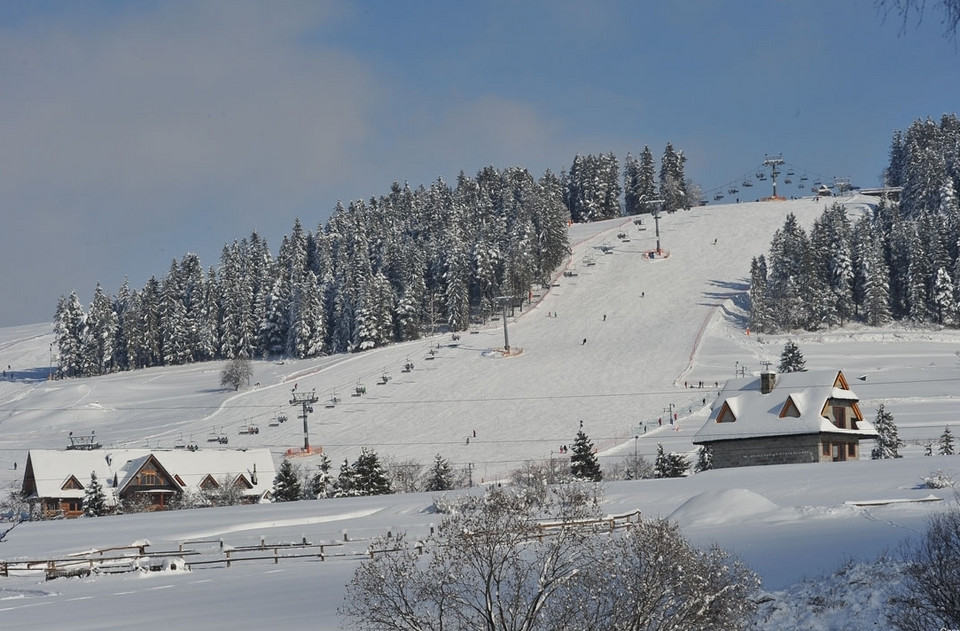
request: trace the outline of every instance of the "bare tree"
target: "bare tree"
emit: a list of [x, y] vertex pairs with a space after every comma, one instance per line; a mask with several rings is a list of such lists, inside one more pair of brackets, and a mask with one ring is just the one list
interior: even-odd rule
[[897, 628], [906, 631], [920, 631], [929, 629], [960, 628], [960, 525], [960, 508], [954, 507], [946, 512], [934, 514], [930, 519], [928, 528], [922, 539], [906, 550], [906, 576], [900, 593], [891, 600], [890, 622]]
[[247, 358], [237, 357], [227, 362], [221, 374], [221, 379], [220, 384], [223, 386], [230, 386], [237, 390], [244, 385], [249, 385], [253, 373], [250, 362]]
[[371, 547], [374, 557], [357, 568], [339, 612], [353, 628], [362, 630], [451, 631], [482, 629], [489, 631], [558, 631], [562, 629], [633, 630], [741, 629], [754, 606], [750, 595], [758, 584], [757, 578], [718, 550], [698, 551], [683, 540], [677, 528], [659, 520], [612, 532], [586, 525], [600, 513], [592, 485], [567, 484], [551, 489], [546, 498], [525, 489], [493, 489], [483, 496], [469, 496], [426, 541], [410, 542], [404, 534], [377, 539]]
[[[893, 13], [897, 14], [902, 20], [901, 33], [905, 32], [911, 19], [915, 14], [917, 23], [921, 22], [928, 5], [927, 0], [875, 0], [876, 7], [885, 17]], [[941, 14], [941, 23], [944, 27], [944, 37], [956, 41], [958, 27], [960, 27], [960, 0], [935, 0], [930, 2], [930, 6], [937, 12]]]

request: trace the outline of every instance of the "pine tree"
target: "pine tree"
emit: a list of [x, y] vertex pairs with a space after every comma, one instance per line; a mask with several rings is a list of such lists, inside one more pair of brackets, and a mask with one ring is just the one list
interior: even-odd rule
[[899, 448], [904, 446], [904, 442], [899, 437], [897, 428], [895, 424], [893, 415], [885, 410], [882, 402], [878, 407], [874, 425], [878, 435], [875, 446], [871, 453], [871, 459], [881, 459], [900, 458]]
[[694, 467], [694, 471], [697, 473], [713, 469], [712, 455], [712, 451], [710, 447], [706, 445], [701, 445], [698, 450], [698, 456], [697, 461]]
[[282, 502], [297, 501], [301, 499], [302, 492], [299, 473], [288, 459], [284, 458], [282, 462], [273, 484], [273, 501], [278, 502]]
[[341, 464], [338, 476], [334, 486], [332, 495], [336, 498], [349, 497], [359, 495], [356, 488], [356, 473], [346, 458]]
[[108, 512], [105, 493], [101, 484], [95, 471], [92, 471], [89, 484], [86, 488], [82, 506], [84, 516], [89, 517], [96, 517], [104, 515]]
[[593, 443], [586, 435], [582, 429], [579, 429], [572, 447], [571, 464], [571, 473], [575, 478], [598, 482], [602, 480], [602, 472], [595, 452]]
[[951, 431], [950, 426], [946, 426], [938, 441], [938, 455], [954, 455], [955, 452], [954, 447], [954, 440]]
[[332, 494], [336, 481], [330, 472], [331, 466], [331, 462], [324, 452], [318, 465], [318, 471], [311, 480], [310, 490], [313, 498], [320, 499], [328, 497]]
[[435, 461], [426, 484], [425, 490], [429, 492], [445, 491], [453, 488], [453, 472], [451, 468], [450, 463], [439, 454], [435, 455]]
[[668, 475], [669, 469], [669, 465], [667, 457], [663, 449], [662, 443], [658, 443], [657, 448], [657, 454], [654, 465], [654, 478], [662, 478], [671, 477]]
[[791, 340], [786, 343], [780, 357], [780, 363], [777, 370], [781, 373], [803, 372], [806, 370], [805, 365], [805, 361], [796, 343]]
[[391, 494], [390, 482], [375, 452], [362, 447], [361, 452], [353, 466], [355, 494], [365, 496]]

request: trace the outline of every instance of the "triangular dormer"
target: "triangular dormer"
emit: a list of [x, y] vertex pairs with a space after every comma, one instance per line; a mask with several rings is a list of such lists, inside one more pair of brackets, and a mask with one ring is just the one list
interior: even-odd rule
[[84, 487], [75, 476], [71, 475], [68, 478], [61, 487], [61, 490], [83, 490]]
[[837, 376], [834, 381], [833, 387], [838, 388], [845, 390], [850, 390], [849, 386], [842, 371], [838, 371]]
[[205, 490], [214, 490], [220, 487], [219, 483], [215, 480], [213, 476], [208, 473], [201, 481], [198, 488]]
[[779, 418], [799, 418], [801, 414], [800, 410], [792, 396], [788, 396], [779, 414]]
[[727, 401], [724, 401], [719, 412], [717, 416], [716, 422], [719, 423], [735, 422], [737, 420], [735, 415], [732, 410]]
[[249, 489], [253, 489], [253, 486], [248, 480], [245, 475], [241, 474], [234, 480], [233, 485], [235, 487]]

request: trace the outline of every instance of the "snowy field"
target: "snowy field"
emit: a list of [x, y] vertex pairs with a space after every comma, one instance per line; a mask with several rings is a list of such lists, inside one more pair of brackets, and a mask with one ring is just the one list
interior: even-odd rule
[[[947, 424], [960, 433], [960, 331], [854, 328], [789, 336], [747, 335], [745, 306], [750, 259], [767, 251], [772, 235], [791, 211], [807, 229], [825, 205], [808, 199], [700, 207], [662, 217], [660, 243], [668, 257], [650, 258], [657, 241], [652, 218], [637, 226], [627, 219], [571, 227], [572, 256], [553, 284], [507, 320], [512, 357], [495, 352], [505, 344], [502, 322], [492, 322], [455, 340], [448, 334], [365, 353], [306, 361], [254, 362], [253, 386], [234, 393], [219, 386], [221, 363], [154, 369], [87, 379], [49, 381], [52, 337], [49, 324], [0, 329], [0, 366], [9, 368], [0, 383], [0, 487], [18, 484], [28, 449], [65, 447], [68, 433], [95, 434], [105, 446], [169, 448], [181, 440], [212, 448], [207, 438], [226, 433], [230, 448], [267, 447], [279, 463], [286, 449], [303, 446], [302, 426], [289, 402], [291, 390], [315, 390], [320, 401], [309, 419], [310, 445], [322, 446], [336, 468], [367, 446], [384, 458], [430, 464], [438, 453], [462, 468], [470, 465], [477, 485], [502, 480], [526, 461], [559, 458], [558, 447], [572, 442], [580, 425], [599, 448], [603, 468], [638, 452], [652, 460], [659, 442], [668, 451], [694, 452], [690, 439], [706, 418], [716, 387], [741, 369], [754, 374], [768, 361], [775, 367], [787, 339], [797, 341], [810, 369], [843, 369], [870, 420], [882, 402], [908, 443], [903, 460], [781, 466], [712, 471], [682, 479], [606, 483], [604, 511], [614, 514], [640, 509], [645, 516], [671, 517], [696, 543], [719, 543], [760, 574], [766, 590], [779, 590], [834, 570], [848, 560], [871, 559], [921, 531], [927, 514], [953, 501], [953, 491], [922, 488], [921, 479], [939, 468], [960, 480], [959, 457], [922, 457], [924, 443], [935, 442]], [[172, 571], [44, 581], [34, 576], [0, 577], [0, 628], [124, 629], [134, 620], [149, 628], [260, 628], [280, 620], [289, 628], [337, 629], [336, 609], [357, 561], [334, 558], [198, 566], [190, 572]], [[175, 550], [184, 541], [220, 539], [230, 546], [304, 541], [335, 544], [329, 549], [363, 553], [367, 538], [394, 529], [423, 534], [438, 520], [428, 493], [23, 524], [6, 533], [0, 546], [0, 560], [48, 558], [149, 540], [151, 550]], [[846, 199], [851, 217], [863, 211], [869, 198]], [[260, 434], [239, 435], [240, 426], [258, 424]], [[269, 424], [282, 412], [291, 420], [274, 427]], [[864, 606], [863, 622], [876, 614], [876, 606]], [[316, 458], [298, 458], [297, 464], [312, 469]], [[671, 409], [680, 417], [674, 426], [666, 422]], [[367, 388], [365, 396], [351, 396], [358, 384]]]

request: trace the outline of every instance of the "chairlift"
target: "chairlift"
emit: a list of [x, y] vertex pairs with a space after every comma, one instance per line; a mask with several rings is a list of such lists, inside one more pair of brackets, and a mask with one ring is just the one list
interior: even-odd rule
[[752, 182], [748, 180], [744, 180], [742, 184], [745, 187], [752, 187], [753, 185], [753, 183]]
[[716, 201], [718, 201], [724, 199], [724, 195], [722, 194], [715, 194], [713, 199]]
[[592, 266], [596, 265], [596, 261], [594, 257], [590, 256], [583, 258], [583, 261], [584, 265], [588, 266]]
[[792, 176], [796, 173], [792, 170], [788, 170], [787, 173], [788, 176]]
[[366, 394], [366, 389], [364, 385], [359, 381], [355, 387], [354, 392], [351, 396], [355, 397], [359, 397]]
[[792, 183], [792, 179], [788, 177], [784, 180], [785, 185], [786, 184], [790, 184]]
[[739, 192], [739, 191], [736, 187], [732, 187], [728, 189], [728, 193], [731, 194], [735, 194]]
[[381, 375], [380, 379], [377, 383], [379, 384], [377, 385], [383, 385], [388, 383], [391, 377], [390, 376], [385, 370]]
[[[239, 432], [242, 435], [250, 435], [259, 434], [259, 427], [255, 424], [248, 425], [242, 426]], [[226, 445], [226, 436], [223, 436], [224, 440], [220, 442]]]
[[325, 408], [330, 409], [335, 407], [339, 403], [339, 399], [335, 391], [331, 395], [331, 397], [325, 405]]
[[799, 178], [801, 182], [803, 181], [807, 181], [808, 179], [809, 178], [805, 175], [804, 175]]
[[186, 449], [187, 446], [185, 441], [184, 441], [182, 437], [182, 432], [179, 439], [175, 441], [174, 445], [174, 449]]
[[759, 171], [755, 173], [757, 179], [764, 179], [765, 175], [763, 171]]

